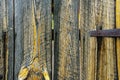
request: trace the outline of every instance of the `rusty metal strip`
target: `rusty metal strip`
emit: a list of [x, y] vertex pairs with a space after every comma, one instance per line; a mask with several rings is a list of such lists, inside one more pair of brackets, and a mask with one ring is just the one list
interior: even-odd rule
[[120, 37], [120, 29], [110, 29], [108, 30], [97, 30], [91, 31], [89, 32], [91, 37]]

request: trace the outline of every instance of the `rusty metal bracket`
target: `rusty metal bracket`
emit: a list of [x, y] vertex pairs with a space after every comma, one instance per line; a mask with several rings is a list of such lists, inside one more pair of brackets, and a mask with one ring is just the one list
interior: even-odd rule
[[120, 29], [110, 29], [108, 30], [97, 30], [91, 31], [89, 32], [91, 37], [120, 37]]

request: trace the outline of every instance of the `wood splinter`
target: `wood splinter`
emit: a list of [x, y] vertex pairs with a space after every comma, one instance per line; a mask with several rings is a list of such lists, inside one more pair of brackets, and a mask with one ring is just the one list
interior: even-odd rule
[[43, 76], [45, 80], [50, 80], [49, 74], [48, 73], [47, 68], [43, 68], [43, 71], [40, 70], [39, 65], [37, 66], [35, 65], [40, 64], [38, 62], [38, 58], [36, 58], [32, 63], [32, 64], [27, 67], [22, 67], [19, 74], [18, 79], [19, 80], [27, 80], [25, 79], [30, 80], [42, 80], [42, 76]]

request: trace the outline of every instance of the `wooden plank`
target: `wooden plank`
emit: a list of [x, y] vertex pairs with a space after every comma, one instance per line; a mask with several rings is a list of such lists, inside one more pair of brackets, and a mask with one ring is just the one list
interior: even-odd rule
[[84, 57], [83, 55], [85, 54], [83, 54], [84, 46], [84, 39], [85, 33], [84, 35], [84, 31], [83, 27], [84, 29], [85, 19], [85, 4], [84, 6], [85, 3], [84, 2], [86, 1], [80, 0], [80, 17], [79, 15], [80, 19], [80, 23], [79, 21], [80, 27], [79, 25], [80, 29], [81, 32], [79, 33], [81, 34], [80, 37], [81, 38], [80, 41], [80, 80], [84, 80], [83, 79], [85, 80], [85, 74], [86, 74], [84, 60], [83, 61]]
[[51, 27], [52, 23], [52, 19], [51, 4], [52, 0], [36, 0], [35, 3], [35, 17], [37, 30], [38, 46], [38, 51], [40, 60], [39, 62], [41, 66], [41, 70], [42, 68], [46, 68], [48, 70], [48, 74], [49, 72], [51, 79], [52, 77], [52, 55], [51, 51], [52, 53], [52, 49], [51, 45], [52, 47], [51, 41], [52, 43], [52, 33], [51, 35], [52, 31], [52, 25]]
[[[1, 53], [1, 60], [0, 61], [1, 61], [3, 62], [0, 69], [1, 69], [0, 71], [0, 75], [2, 72], [3, 80], [5, 79], [8, 80], [12, 80], [13, 78], [13, 64], [14, 56], [13, 58], [14, 54], [14, 47], [13, 32], [13, 0], [0, 0], [0, 28], [1, 26], [0, 31], [0, 35], [1, 33], [0, 37], [0, 41], [4, 40], [3, 41], [3, 43], [0, 43], [1, 44], [1, 48], [0, 50], [4, 50], [2, 51], [0, 51]], [[4, 56], [4, 59], [2, 59], [3, 58]], [[8, 34], [7, 32], [8, 30]], [[3, 35], [3, 39], [2, 37]]]
[[8, 28], [8, 32], [7, 37], [8, 38], [7, 40], [8, 42], [7, 44], [8, 48], [7, 46], [8, 49], [6, 53], [6, 77], [5, 75], [6, 80], [12, 80], [14, 77], [14, 71], [13, 73], [14, 69], [14, 26], [13, 13], [14, 13], [13, 6], [13, 0], [6, 0], [7, 6], [7, 12], [5, 13], [7, 13], [6, 17], [7, 15], [7, 19], [8, 25], [7, 23]]
[[[33, 73], [37, 70], [39, 74], [40, 69], [39, 71], [38, 65], [39, 66], [37, 54], [37, 39], [36, 30], [34, 13], [33, 0], [28, 0], [30, 1], [26, 0], [27, 1], [21, 0], [22, 1], [16, 0], [15, 3], [15, 16], [16, 14], [15, 19], [15, 23], [16, 31], [15, 29], [16, 35], [16, 43], [15, 48], [16, 46], [15, 55], [16, 59], [15, 60], [15, 70], [16, 76], [15, 80], [21, 80], [25, 79], [30, 80], [31, 77], [31, 80], [34, 78], [36, 78], [36, 80], [40, 79], [40, 77]], [[36, 67], [35, 65], [36, 63]], [[29, 77], [28, 75], [29, 73]]]
[[54, 0], [54, 21], [55, 25], [54, 27], [55, 31], [54, 35], [55, 33], [55, 39], [54, 50], [55, 48], [54, 53], [54, 80], [79, 80], [80, 78], [79, 73], [80, 75], [80, 67], [79, 63], [80, 59], [79, 50], [79, 32], [78, 28], [79, 30], [78, 23], [78, 16], [79, 0], [73, 1], [75, 0]]
[[[117, 64], [118, 76], [118, 80], [120, 80], [120, 38], [117, 38], [116, 45], [117, 43], [116, 49], [117, 47]], [[120, 5], [119, 7], [120, 3], [120, 0], [116, 0], [116, 28], [120, 28]]]
[[3, 28], [6, 27], [6, 18], [4, 14], [5, 14], [5, 9], [6, 9], [5, 5], [6, 7], [5, 0], [0, 0], [0, 72], [1, 80], [4, 80], [2, 78], [4, 77], [5, 71], [4, 73], [5, 69], [4, 63], [6, 62], [4, 62], [5, 58], [5, 54], [3, 54], [3, 40], [2, 35], [3, 37], [2, 31], [3, 33]]
[[[51, 3], [51, 1], [46, 1], [48, 0], [42, 1], [36, 1], [36, 2], [32, 0], [16, 0], [15, 3], [15, 24], [16, 40], [15, 48], [16, 46], [15, 53], [15, 58], [16, 56], [15, 63], [15, 78], [13, 79], [18, 80], [24, 79], [31, 80], [41, 80], [43, 75], [46, 80], [50, 80], [49, 76], [49, 72], [51, 76], [51, 63], [51, 34], [50, 36], [51, 30], [51, 9], [49, 8]], [[49, 4], [46, 3], [49, 2]]]
[[[97, 46], [99, 46], [98, 55], [99, 55], [98, 58], [99, 56], [98, 61], [98, 75], [97, 79], [100, 80], [114, 80], [114, 58], [115, 52], [114, 39], [110, 38], [102, 38], [101, 42], [98, 43], [102, 43]], [[102, 6], [102, 10], [101, 23], [102, 21], [101, 27], [103, 30], [106, 29], [113, 29], [115, 24], [114, 21], [115, 23], [114, 8], [114, 0], [104, 0], [102, 1], [101, 2]]]
[[[96, 29], [96, 5], [95, 7], [96, 3], [96, 0], [87, 0], [89, 1], [88, 8], [89, 8], [88, 12], [87, 16], [88, 14], [88, 27], [86, 27], [85, 31], [86, 31], [85, 34], [86, 38], [86, 42], [85, 45], [86, 43], [88, 44], [83, 46], [85, 46], [85, 52], [84, 50], [85, 54], [87, 54], [88, 66], [87, 71], [88, 69], [87, 74], [87, 80], [96, 80], [96, 76], [97, 64], [97, 38], [93, 38], [89, 36], [88, 31], [91, 30]], [[87, 32], [86, 30], [87, 29]], [[89, 51], [86, 51], [87, 50]]]
[[23, 0], [15, 0], [14, 4], [15, 6], [15, 15], [14, 13], [15, 19], [15, 24], [14, 22], [15, 26], [15, 56], [14, 71], [14, 80], [18, 80], [18, 78], [19, 70], [20, 70], [23, 58], [23, 48], [24, 50], [23, 41], [24, 41], [23, 38], [23, 31], [24, 33], [23, 29], [24, 31], [23, 27], [25, 24], [23, 21], [24, 17], [24, 13], [25, 14], [23, 10], [23, 9], [25, 5], [25, 3], [23, 6]]
[[96, 80], [96, 74], [97, 66], [96, 68], [97, 58], [97, 39], [95, 38], [91, 38], [88, 33], [89, 31], [94, 29], [95, 31], [96, 27], [96, 5], [95, 7], [96, 3], [96, 0], [85, 0], [83, 1], [81, 0], [80, 9], [80, 26], [81, 36], [80, 45], [81, 43], [80, 48], [81, 46], [80, 51], [81, 49], [80, 56], [81, 60], [80, 61], [80, 79], [83, 80]]

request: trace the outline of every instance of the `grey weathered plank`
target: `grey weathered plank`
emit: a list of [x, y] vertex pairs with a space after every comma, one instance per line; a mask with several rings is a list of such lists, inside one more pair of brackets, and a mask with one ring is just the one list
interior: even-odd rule
[[80, 73], [79, 69], [80, 71], [79, 58], [80, 60], [79, 51], [79, 41], [78, 18], [78, 12], [79, 0], [73, 1], [75, 0], [54, 0], [54, 20], [55, 24], [54, 29], [55, 27], [55, 31], [54, 35], [55, 34], [54, 55], [55, 56], [54, 59], [54, 80], [79, 80], [80, 78], [79, 73], [80, 75]]
[[[16, 49], [15, 50], [15, 58], [16, 56], [15, 63], [15, 80], [18, 80], [18, 75], [20, 79], [21, 77], [22, 79], [27, 78], [28, 74], [29, 71], [28, 68], [26, 72], [24, 72], [24, 68], [26, 68], [30, 67], [31, 63], [33, 63], [34, 60], [37, 54], [36, 47], [37, 47], [36, 44], [37, 36], [35, 30], [36, 28], [34, 18], [35, 20], [34, 15], [34, 11], [33, 0], [15, 0], [15, 35], [16, 33], [15, 45]], [[25, 73], [27, 74], [25, 75], [20, 75], [23, 74]], [[31, 73], [31, 72], [29, 73], [30, 75]], [[20, 73], [21, 72], [23, 73]]]
[[[15, 63], [15, 80], [20, 79], [28, 78], [26, 79], [28, 80], [32, 80], [35, 78], [36, 80], [40, 80], [41, 78], [41, 74], [43, 73], [44, 77], [48, 78], [44, 74], [44, 69], [47, 69], [50, 75], [51, 73], [51, 37], [51, 9], [50, 7], [51, 1], [45, 0], [44, 1], [38, 0], [16, 0], [15, 3], [15, 30], [16, 36], [15, 43], [15, 58], [16, 56]], [[34, 73], [38, 72], [37, 73], [37, 74]], [[43, 69], [43, 72], [42, 71]], [[37, 75], [38, 74], [40, 75]]]
[[97, 60], [97, 39], [95, 38], [91, 38], [89, 35], [89, 31], [95, 29], [96, 29], [96, 11], [95, 13], [96, 7], [95, 8], [96, 1], [94, 0], [81, 0], [80, 9], [80, 29], [81, 33], [80, 50], [81, 51], [80, 54], [80, 79], [83, 80], [96, 80], [96, 72], [97, 68], [96, 70], [97, 66], [96, 67]]
[[23, 10], [25, 5], [24, 3], [23, 5], [23, 0], [15, 0], [15, 15], [14, 13], [15, 19], [15, 57], [14, 72], [14, 80], [18, 80], [18, 74], [21, 67], [21, 65], [23, 58], [23, 52], [24, 54], [23, 49], [24, 49], [23, 44], [23, 36], [24, 32], [23, 34], [24, 30], [23, 32], [24, 28], [23, 30], [24, 24], [25, 24], [23, 20], [24, 18], [24, 14], [25, 14]]
[[5, 14], [4, 16], [5, 12], [5, 8], [6, 10], [5, 5], [5, 0], [0, 0], [0, 73], [1, 77], [4, 77], [4, 70], [5, 68], [4, 63], [5, 57], [4, 59], [3, 48], [3, 42], [2, 37], [3, 33], [2, 35], [3, 29], [3, 27], [7, 26], [6, 25]]
[[[13, 28], [13, 4], [12, 0], [11, 2], [8, 0], [1, 0], [0, 3], [1, 8], [0, 6], [1, 10], [0, 8], [1, 12], [0, 10], [1, 14], [0, 12], [1, 20], [0, 18], [1, 21], [0, 22], [2, 23], [0, 27], [1, 27], [2, 31], [1, 34], [2, 32], [5, 34], [2, 34], [4, 39], [3, 42], [4, 42], [3, 45], [4, 43], [4, 48], [2, 54], [3, 55], [2, 58], [4, 55], [4, 59], [2, 60], [1, 61], [5, 60], [4, 61], [3, 64], [4, 66], [5, 67], [1, 69], [4, 71], [0, 71], [4, 73], [5, 74], [1, 74], [5, 77], [3, 78], [9, 80], [13, 79], [13, 43], [12, 45], [13, 41], [13, 31], [12, 29], [10, 33], [10, 29]], [[8, 29], [8, 36], [7, 33], [7, 27]], [[7, 66], [10, 65], [12, 66]], [[8, 39], [8, 43], [7, 42]], [[8, 45], [8, 48], [7, 46]]]
[[[4, 56], [4, 59], [2, 59], [0, 61], [4, 61], [3, 62], [1, 66], [2, 71], [0, 71], [0, 73], [4, 73], [1, 75], [5, 78], [4, 79], [8, 80], [12, 80], [13, 78], [13, 70], [14, 66], [13, 68], [14, 52], [14, 40], [13, 35], [14, 37], [13, 30], [13, 0], [0, 0], [0, 24], [1, 30], [0, 28], [1, 32], [0, 30], [1, 37], [0, 35], [0, 41], [4, 40], [3, 41], [3, 43], [1, 43], [0, 42], [1, 46], [2, 49], [0, 49], [4, 51], [1, 51], [1, 56], [2, 54], [1, 58]], [[5, 47], [3, 48], [2, 47], [3, 45]], [[2, 33], [3, 31], [3, 34]], [[2, 37], [3, 36], [3, 39]]]
[[8, 36], [7, 34], [8, 41], [7, 46], [8, 44], [8, 50], [6, 54], [6, 80], [13, 80], [14, 76], [14, 18], [13, 20], [14, 13], [13, 4], [13, 0], [6, 0], [7, 2], [6, 1], [7, 5], [7, 16], [6, 14], [7, 18], [8, 25], [7, 23], [8, 29]]

